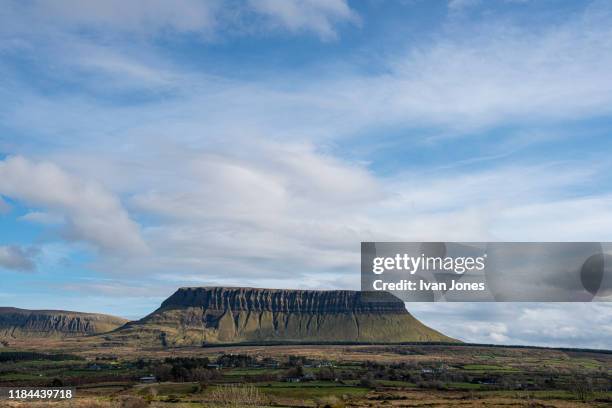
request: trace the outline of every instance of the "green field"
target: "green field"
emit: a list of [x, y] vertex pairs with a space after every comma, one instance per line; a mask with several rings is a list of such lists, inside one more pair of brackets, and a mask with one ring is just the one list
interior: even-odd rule
[[[460, 405], [465, 407], [542, 405], [559, 408], [581, 406], [603, 407], [612, 405], [612, 354], [548, 349], [425, 345], [367, 346], [311, 346], [230, 347], [226, 348], [189, 348], [104, 354], [102, 350], [81, 352], [73, 350], [74, 355], [56, 355], [53, 349], [44, 354], [28, 354], [28, 350], [1, 350], [0, 355], [0, 386], [48, 386], [54, 384], [76, 387], [80, 408], [120, 408], [124, 406], [192, 408], [226, 406], [325, 407], [359, 407], [389, 405], [440, 407]], [[155, 376], [154, 383], [148, 383], [140, 377]], [[240, 400], [242, 405], [231, 405], [227, 398]]]

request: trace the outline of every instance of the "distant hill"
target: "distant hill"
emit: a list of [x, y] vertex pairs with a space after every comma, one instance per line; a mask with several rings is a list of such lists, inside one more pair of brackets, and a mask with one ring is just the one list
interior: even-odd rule
[[128, 320], [108, 315], [54, 310], [30, 310], [7, 307], [0, 307], [0, 339], [35, 337], [56, 337], [79, 336], [109, 332], [125, 324]]
[[430, 342], [457, 342], [452, 339], [424, 325], [410, 314], [401, 300], [382, 292], [383, 298], [375, 302], [366, 300], [361, 292], [339, 290], [335, 291], [210, 287], [180, 288], [155, 311], [141, 320], [129, 323], [106, 337], [108, 341], [168, 346], [194, 345], [228, 343], [288, 341], [293, 342]]

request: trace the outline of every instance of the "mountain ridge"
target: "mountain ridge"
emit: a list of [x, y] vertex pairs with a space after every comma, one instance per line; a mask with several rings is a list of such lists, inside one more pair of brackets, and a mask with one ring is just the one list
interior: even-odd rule
[[128, 320], [119, 317], [96, 313], [90, 313], [60, 310], [39, 310], [23, 309], [12, 307], [0, 307], [0, 338], [7, 339], [11, 338], [40, 337], [76, 337], [103, 333], [111, 331], [127, 323]]
[[188, 287], [180, 288], [160, 305], [157, 310], [137, 321], [130, 322], [110, 334], [107, 339], [122, 343], [138, 341], [152, 345], [173, 346], [188, 346], [224, 343], [291, 341], [296, 342], [313, 341], [320, 342], [375, 342], [388, 343], [412, 341], [457, 342], [448, 337], [424, 325], [407, 311], [403, 302], [390, 294], [384, 292], [371, 296], [362, 292], [343, 290], [303, 290], [213, 286], [209, 287]]
[[313, 290], [291, 289], [274, 289], [247, 287], [221, 287], [210, 286], [206, 287], [181, 287], [172, 295], [161, 304], [160, 309], [176, 306], [197, 306], [217, 309], [228, 307], [235, 311], [255, 311], [292, 312], [321, 312], [330, 313], [356, 311], [405, 311], [405, 306], [396, 298], [385, 292], [378, 294], [366, 295], [362, 292], [346, 290]]

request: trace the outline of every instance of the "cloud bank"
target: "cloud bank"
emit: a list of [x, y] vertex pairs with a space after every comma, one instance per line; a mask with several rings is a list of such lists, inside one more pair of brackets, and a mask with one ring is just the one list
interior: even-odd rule
[[[0, 194], [22, 201], [30, 205], [50, 210], [64, 217], [65, 225], [64, 235], [67, 239], [87, 242], [104, 251], [141, 254], [146, 251], [146, 245], [140, 235], [138, 226], [133, 222], [116, 197], [98, 184], [84, 181], [67, 173], [54, 164], [47, 162], [33, 162], [20, 156], [13, 156], [0, 161]], [[40, 216], [36, 217], [30, 216], [30, 220], [40, 220]]]

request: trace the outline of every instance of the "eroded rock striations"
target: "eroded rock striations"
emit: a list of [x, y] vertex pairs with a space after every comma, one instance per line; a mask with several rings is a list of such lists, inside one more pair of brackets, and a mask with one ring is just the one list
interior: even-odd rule
[[168, 346], [225, 343], [287, 341], [292, 342], [370, 342], [455, 341], [418, 322], [406, 309], [403, 302], [385, 292], [374, 302], [360, 292], [339, 290], [330, 291], [211, 287], [180, 288], [163, 303], [161, 307], [141, 320], [129, 323], [113, 334], [114, 339], [149, 341]]
[[0, 307], [0, 338], [48, 337], [82, 336], [107, 332], [111, 331], [125, 324], [127, 320], [117, 317], [100, 314], [50, 310], [29, 310], [7, 307]]

